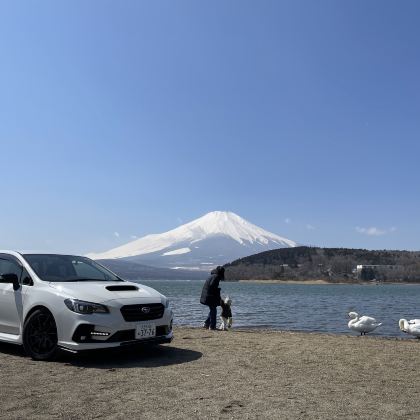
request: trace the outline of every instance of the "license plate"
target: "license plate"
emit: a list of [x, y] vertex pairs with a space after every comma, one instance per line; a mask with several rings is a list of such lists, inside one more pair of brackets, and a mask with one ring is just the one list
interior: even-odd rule
[[138, 324], [136, 327], [136, 339], [141, 339], [145, 338], [154, 337], [156, 336], [156, 326], [153, 324], [146, 323], [142, 324]]

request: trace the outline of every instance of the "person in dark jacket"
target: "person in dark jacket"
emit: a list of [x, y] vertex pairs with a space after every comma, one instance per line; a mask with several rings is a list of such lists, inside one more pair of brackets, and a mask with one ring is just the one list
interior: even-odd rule
[[224, 273], [225, 269], [219, 265], [217, 268], [212, 271], [210, 277], [206, 281], [203, 286], [200, 303], [209, 307], [209, 313], [207, 318], [203, 326], [208, 329], [215, 330], [216, 328], [217, 306], [220, 306], [221, 296], [219, 285], [219, 282], [224, 280]]

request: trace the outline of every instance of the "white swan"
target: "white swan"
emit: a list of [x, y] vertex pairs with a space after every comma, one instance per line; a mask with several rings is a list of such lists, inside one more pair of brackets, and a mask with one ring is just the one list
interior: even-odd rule
[[347, 323], [349, 328], [354, 331], [360, 332], [361, 335], [366, 335], [364, 334], [374, 331], [378, 327], [383, 324], [378, 322], [375, 318], [366, 316], [359, 317], [359, 315], [355, 312], [349, 312], [348, 316], [352, 319]]
[[420, 319], [416, 319], [408, 321], [405, 319], [401, 319], [400, 318], [399, 323], [400, 330], [411, 335], [418, 337], [416, 338], [420, 338]]

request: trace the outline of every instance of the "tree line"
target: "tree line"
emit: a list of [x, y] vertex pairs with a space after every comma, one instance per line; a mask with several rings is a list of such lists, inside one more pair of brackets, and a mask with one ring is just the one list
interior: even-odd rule
[[[332, 282], [354, 282], [374, 280], [386, 282], [420, 282], [420, 252], [405, 251], [373, 250], [338, 248], [297, 247], [293, 248], [286, 248], [269, 251], [242, 258], [225, 265], [226, 271], [226, 280], [249, 280], [253, 279], [284, 280], [326, 280]], [[357, 265], [370, 266], [356, 271]]]

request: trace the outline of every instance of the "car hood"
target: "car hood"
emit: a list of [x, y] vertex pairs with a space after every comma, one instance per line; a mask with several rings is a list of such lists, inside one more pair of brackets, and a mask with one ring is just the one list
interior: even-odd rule
[[[136, 283], [129, 282], [93, 281], [84, 281], [80, 282], [52, 282], [48, 285], [60, 294], [64, 296], [97, 303], [105, 303], [108, 301], [126, 299], [138, 299], [147, 303], [161, 301], [164, 296], [152, 288]], [[118, 290], [122, 288], [128, 289], [132, 288], [132, 290]]]

